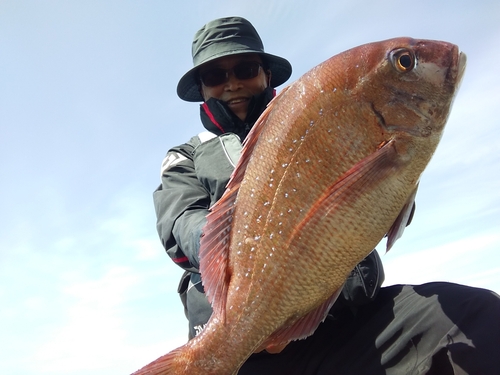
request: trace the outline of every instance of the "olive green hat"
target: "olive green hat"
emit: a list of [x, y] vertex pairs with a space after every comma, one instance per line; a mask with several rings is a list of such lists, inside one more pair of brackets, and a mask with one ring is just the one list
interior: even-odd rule
[[199, 88], [198, 68], [203, 64], [221, 57], [232, 55], [248, 53], [257, 53], [261, 56], [266, 67], [272, 72], [270, 85], [274, 88], [287, 81], [292, 72], [291, 64], [285, 59], [271, 54], [265, 53], [262, 41], [257, 32], [251, 23], [245, 19], [240, 17], [227, 17], [214, 20], [203, 26], [195, 35], [192, 46], [193, 68], [188, 71], [180, 80], [177, 87], [177, 93], [180, 98], [186, 101], [195, 102], [203, 101]]

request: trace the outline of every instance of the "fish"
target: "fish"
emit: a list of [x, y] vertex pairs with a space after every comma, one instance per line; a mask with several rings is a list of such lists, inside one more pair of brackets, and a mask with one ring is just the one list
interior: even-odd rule
[[211, 208], [201, 241], [199, 257], [203, 285], [213, 309], [213, 314], [202, 332], [184, 345], [166, 354], [137, 371], [134, 375], [153, 374], [235, 374], [251, 354], [264, 350], [277, 353], [290, 342], [311, 336], [324, 319], [340, 292], [351, 270], [387, 236], [387, 252], [401, 235], [410, 215], [421, 176], [438, 146], [466, 66], [466, 55], [453, 43], [403, 37], [365, 44], [335, 55], [312, 69], [279, 93], [260, 117], [245, 140], [241, 156], [221, 199]]

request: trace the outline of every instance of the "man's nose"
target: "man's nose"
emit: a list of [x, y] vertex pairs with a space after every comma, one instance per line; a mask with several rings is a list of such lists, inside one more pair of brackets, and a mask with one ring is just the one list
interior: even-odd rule
[[240, 79], [237, 78], [232, 70], [227, 73], [229, 75], [225, 84], [225, 88], [231, 91], [232, 91], [238, 88], [242, 87], [242, 83]]

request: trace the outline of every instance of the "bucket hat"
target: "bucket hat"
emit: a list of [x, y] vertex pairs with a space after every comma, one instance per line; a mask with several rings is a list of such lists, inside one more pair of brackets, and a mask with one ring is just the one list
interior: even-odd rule
[[282, 84], [291, 76], [292, 70], [291, 64], [285, 59], [265, 52], [262, 41], [256, 30], [249, 21], [241, 17], [227, 17], [214, 20], [206, 24], [195, 34], [192, 47], [193, 68], [183, 75], [177, 86], [177, 93], [180, 98], [186, 101], [193, 102], [204, 101], [199, 89], [198, 69], [201, 65], [221, 57], [239, 54], [252, 53], [256, 53], [261, 56], [267, 69], [272, 72], [270, 85], [274, 88]]

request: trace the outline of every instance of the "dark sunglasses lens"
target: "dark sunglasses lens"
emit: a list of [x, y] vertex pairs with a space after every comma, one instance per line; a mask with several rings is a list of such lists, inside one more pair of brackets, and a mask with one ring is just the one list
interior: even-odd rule
[[[226, 82], [228, 78], [228, 71], [224, 69], [220, 68], [215, 68], [200, 74], [200, 78], [203, 84], [208, 87], [214, 87], [222, 84]], [[259, 73], [259, 71], [261, 64], [257, 62], [243, 62], [235, 66], [232, 70], [234, 74], [237, 79], [244, 80], [255, 78]]]
[[219, 85], [225, 82], [227, 78], [227, 72], [225, 69], [219, 68], [215, 68], [201, 74], [201, 80], [205, 86], [210, 87], [218, 86]]
[[259, 72], [260, 64], [257, 62], [243, 62], [234, 67], [233, 70], [235, 75], [238, 79], [243, 80], [255, 78], [258, 74]]

